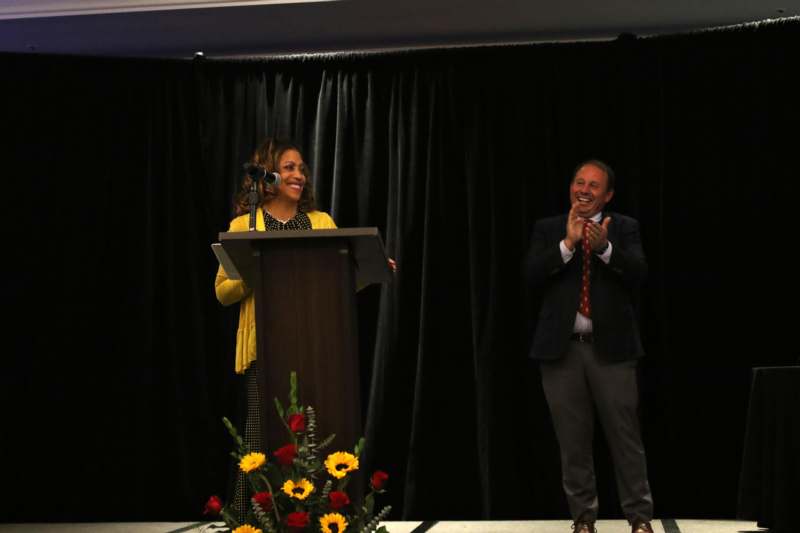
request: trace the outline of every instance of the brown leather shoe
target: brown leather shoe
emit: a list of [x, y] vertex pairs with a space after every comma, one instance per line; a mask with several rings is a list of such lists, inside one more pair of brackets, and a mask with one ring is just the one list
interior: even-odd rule
[[574, 533], [598, 533], [592, 521], [576, 520], [572, 526]]
[[653, 530], [651, 526], [650, 522], [636, 522], [632, 524], [632, 533], [653, 533]]

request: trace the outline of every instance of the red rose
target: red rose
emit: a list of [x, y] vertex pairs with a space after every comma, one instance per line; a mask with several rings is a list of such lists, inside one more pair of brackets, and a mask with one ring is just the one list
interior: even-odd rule
[[310, 522], [309, 514], [305, 512], [292, 512], [287, 515], [287, 527], [294, 529], [302, 529], [308, 526]]
[[293, 461], [297, 454], [297, 446], [293, 444], [287, 444], [274, 452], [274, 455], [278, 461], [279, 464], [286, 466], [291, 466], [293, 463]]
[[211, 496], [205, 505], [203, 513], [205, 515], [210, 514], [215, 515], [219, 515], [221, 511], [223, 506], [222, 502], [218, 496]]
[[374, 472], [371, 478], [371, 485], [377, 492], [383, 489], [387, 482], [389, 477], [387, 473], [379, 470]]
[[333, 510], [338, 510], [347, 505], [350, 504], [350, 500], [348, 496], [345, 492], [338, 491], [334, 491], [329, 493], [329, 498], [330, 508]]
[[263, 492], [259, 492], [253, 495], [252, 498], [261, 508], [265, 512], [269, 512], [273, 509], [272, 493], [264, 491]]
[[288, 425], [292, 432], [296, 433], [305, 431], [306, 427], [305, 418], [303, 414], [293, 414], [288, 417]]

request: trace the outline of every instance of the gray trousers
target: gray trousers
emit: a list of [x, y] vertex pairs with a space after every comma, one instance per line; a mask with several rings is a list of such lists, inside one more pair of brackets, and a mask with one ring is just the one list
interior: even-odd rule
[[597, 520], [598, 504], [593, 458], [593, 440], [596, 409], [612, 455], [618, 491], [623, 512], [630, 522], [651, 520], [653, 513], [652, 497], [648, 481], [645, 452], [641, 439], [638, 414], [637, 362], [605, 363], [599, 360], [591, 344], [572, 341], [566, 354], [560, 360], [544, 362], [540, 365], [543, 387], [552, 417], [560, 448], [563, 486], [573, 520]]

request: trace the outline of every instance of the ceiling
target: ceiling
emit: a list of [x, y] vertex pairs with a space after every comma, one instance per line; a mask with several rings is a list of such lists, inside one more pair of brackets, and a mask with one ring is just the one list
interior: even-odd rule
[[200, 50], [208, 57], [462, 45], [599, 39], [612, 38], [621, 33], [650, 35], [800, 16], [800, 0], [314, 0], [223, 1], [155, 0], [0, 0], [0, 51], [91, 55], [188, 58]]

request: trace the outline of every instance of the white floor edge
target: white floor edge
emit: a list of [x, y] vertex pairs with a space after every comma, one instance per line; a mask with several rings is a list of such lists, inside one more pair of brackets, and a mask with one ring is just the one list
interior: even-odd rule
[[[391, 533], [422, 533], [423, 528], [425, 533], [571, 533], [571, 520], [555, 520], [553, 521], [444, 521], [434, 522], [408, 521], [388, 521], [383, 523]], [[223, 523], [177, 522], [169, 523], [72, 523], [49, 524], [37, 523], [13, 524], [0, 524], [0, 532], [7, 533], [25, 532], [50, 533], [215, 533]], [[680, 533], [765, 533], [765, 530], [758, 528], [754, 522], [748, 522], [729, 520], [707, 520], [673, 519]], [[596, 525], [598, 533], [630, 533], [630, 528], [625, 520], [599, 520]], [[678, 533], [675, 531], [665, 531], [661, 520], [657, 519], [652, 522], [654, 533]]]

